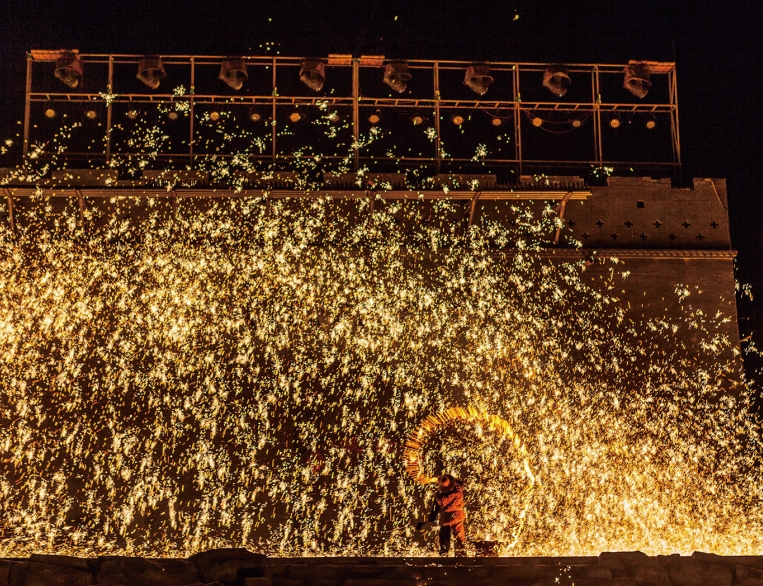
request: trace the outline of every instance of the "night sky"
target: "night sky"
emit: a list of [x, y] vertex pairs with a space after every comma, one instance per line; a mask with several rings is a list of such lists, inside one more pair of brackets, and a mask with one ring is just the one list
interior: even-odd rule
[[[692, 177], [727, 177], [733, 246], [738, 250], [738, 280], [752, 284], [755, 301], [739, 300], [741, 337], [754, 333], [759, 346], [763, 346], [763, 281], [758, 260], [763, 250], [763, 202], [759, 188], [763, 165], [761, 98], [763, 67], [763, 3], [756, 1], [736, 2], [595, 0], [588, 2], [437, 0], [409, 2], [398, 0], [359, 0], [351, 2], [308, 0], [245, 2], [57, 1], [8, 1], [0, 14], [0, 133], [3, 138], [15, 136], [23, 111], [25, 52], [32, 48], [76, 48], [83, 52], [170, 53], [229, 55], [265, 53], [266, 43], [284, 56], [325, 55], [329, 53], [382, 54], [391, 57], [473, 60], [518, 60], [548, 62], [625, 62], [630, 59], [675, 60], [677, 65], [684, 182]], [[5, 159], [0, 167], [14, 163]]]

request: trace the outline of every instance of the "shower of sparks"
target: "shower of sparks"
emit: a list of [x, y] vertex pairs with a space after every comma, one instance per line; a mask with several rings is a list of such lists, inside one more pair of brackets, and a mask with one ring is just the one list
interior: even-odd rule
[[[37, 553], [181, 555], [216, 546], [243, 546], [273, 554], [426, 554], [412, 527], [423, 516], [432, 491], [409, 478], [402, 455], [407, 436], [429, 415], [456, 405], [470, 405], [505, 420], [524, 442], [536, 484], [514, 555], [581, 555], [609, 551], [756, 553], [762, 548], [760, 442], [747, 388], [740, 384], [738, 358], [721, 329], [728, 316], [703, 314], [684, 299], [684, 313], [669, 320], [631, 315], [616, 298], [627, 274], [615, 258], [608, 279], [588, 280], [586, 263], [551, 261], [541, 253], [559, 225], [550, 207], [538, 214], [506, 204], [505, 220], [464, 227], [462, 203], [451, 201], [377, 202], [371, 222], [368, 201], [236, 199], [164, 200], [111, 200], [108, 205], [87, 207], [82, 224], [76, 202], [62, 208], [40, 195], [18, 215], [17, 235], [0, 225], [0, 556]], [[507, 479], [517, 460], [495, 434], [459, 443], [442, 436], [446, 465], [468, 472], [464, 487], [480, 501], [469, 503], [471, 537], [510, 541], [517, 518], [504, 507], [515, 486], [510, 482], [496, 484], [487, 469]], [[205, 122], [226, 140], [245, 139], [250, 146], [229, 159], [210, 159], [206, 170], [238, 190], [240, 172], [276, 172], [251, 166], [250, 154], [261, 151], [255, 134]], [[142, 154], [116, 161], [127, 168], [142, 169], [169, 140], [161, 128], [148, 126], [129, 135]], [[296, 184], [311, 188], [321, 157], [307, 149], [295, 163]], [[44, 163], [31, 160], [18, 171], [20, 177], [38, 177]], [[687, 331], [699, 342], [687, 349]]]

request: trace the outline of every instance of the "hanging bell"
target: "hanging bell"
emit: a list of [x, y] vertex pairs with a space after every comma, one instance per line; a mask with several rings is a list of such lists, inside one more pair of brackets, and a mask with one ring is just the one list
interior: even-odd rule
[[152, 89], [157, 89], [162, 80], [166, 78], [166, 73], [161, 60], [158, 56], [144, 56], [140, 61], [138, 71], [136, 77], [146, 85]]
[[66, 85], [73, 89], [78, 86], [83, 75], [82, 63], [78, 54], [66, 51], [62, 53], [61, 57], [57, 60], [54, 75]]
[[565, 95], [571, 83], [570, 77], [566, 68], [561, 66], [550, 66], [545, 70], [543, 78], [543, 86], [547, 88], [551, 93], [559, 97], [561, 97]]
[[652, 85], [650, 81], [650, 74], [647, 66], [642, 63], [630, 63], [625, 67], [624, 78], [624, 82], [623, 87], [635, 96], [639, 98], [644, 98], [647, 94]]
[[407, 84], [410, 80], [412, 76], [409, 72], [409, 64], [405, 61], [393, 61], [386, 64], [385, 72], [383, 82], [391, 87], [395, 92], [402, 93], [407, 89]]
[[323, 61], [314, 59], [306, 59], [302, 61], [299, 76], [300, 80], [313, 90], [317, 92], [321, 90], [325, 81], [325, 64]]
[[243, 84], [248, 78], [245, 61], [241, 58], [230, 58], [224, 60], [222, 63], [219, 79], [221, 80], [234, 90], [238, 90], [242, 88]]
[[490, 74], [490, 67], [486, 64], [472, 64], [467, 69], [463, 83], [479, 95], [484, 95], [487, 91], [489, 86], [493, 83], [494, 79]]

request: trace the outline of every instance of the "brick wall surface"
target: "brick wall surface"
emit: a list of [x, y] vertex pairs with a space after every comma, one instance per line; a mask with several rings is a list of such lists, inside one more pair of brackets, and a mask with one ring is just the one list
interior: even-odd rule
[[730, 249], [730, 242], [725, 179], [695, 179], [693, 189], [671, 187], [669, 179], [654, 180], [635, 178], [610, 178], [608, 187], [591, 188], [592, 196], [586, 202], [570, 202], [566, 207], [565, 219], [573, 237], [581, 241], [586, 248], [689, 249]]
[[[602, 259], [611, 254], [616, 256], [621, 264], [616, 265], [619, 273], [627, 271], [629, 276], [614, 279], [617, 285], [614, 294], [619, 297], [626, 308], [630, 319], [637, 323], [642, 320], [653, 318], [679, 319], [699, 310], [707, 316], [715, 316], [718, 312], [732, 319], [723, 325], [721, 330], [735, 347], [739, 345], [739, 336], [736, 307], [733, 262], [732, 258], [678, 258], [617, 256], [620, 251], [612, 250], [600, 255]], [[608, 277], [614, 265], [608, 262], [594, 264], [587, 270], [588, 278], [594, 283]], [[699, 335], [688, 330], [686, 341], [693, 343], [699, 341]], [[676, 291], [679, 286], [687, 288], [690, 294], [681, 300]]]

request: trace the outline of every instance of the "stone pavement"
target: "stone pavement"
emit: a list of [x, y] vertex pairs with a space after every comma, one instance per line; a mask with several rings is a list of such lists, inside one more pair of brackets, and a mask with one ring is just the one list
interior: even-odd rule
[[51, 555], [33, 555], [29, 558], [0, 559], [0, 586], [374, 586], [763, 586], [763, 556], [724, 557], [697, 552], [690, 556], [648, 556], [640, 552], [607, 552], [595, 557], [411, 558], [271, 558], [242, 549], [220, 549], [196, 554], [187, 559], [152, 559], [110, 556], [87, 558]]

